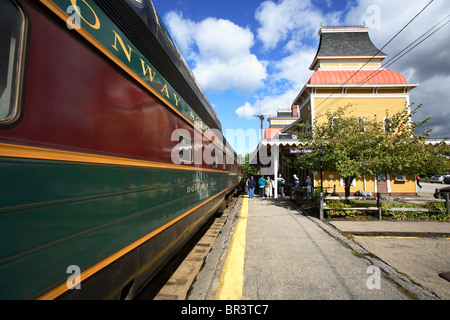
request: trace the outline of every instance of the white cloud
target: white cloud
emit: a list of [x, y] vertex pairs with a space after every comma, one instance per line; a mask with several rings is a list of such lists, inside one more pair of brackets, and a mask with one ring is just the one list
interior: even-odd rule
[[252, 55], [244, 55], [228, 61], [222, 61], [218, 59], [206, 59], [198, 62], [194, 72], [196, 78], [205, 90], [210, 90], [216, 92], [223, 92], [229, 89], [235, 89], [237, 93], [248, 94], [264, 86], [263, 80], [267, 77], [266, 69], [264, 64], [258, 60], [256, 56]]
[[[255, 16], [261, 25], [258, 31], [258, 39], [262, 41], [265, 49], [274, 49], [279, 43], [289, 38], [296, 39], [295, 43], [301, 43], [303, 39], [310, 39], [316, 35], [321, 24], [338, 24], [342, 12], [336, 12], [326, 15], [309, 0], [300, 1], [296, 0], [284, 0], [276, 4], [272, 1], [264, 1], [257, 10]], [[292, 42], [288, 45], [292, 46]]]
[[208, 18], [198, 23], [195, 32], [194, 38], [201, 54], [203, 59], [219, 59], [220, 61], [227, 62], [234, 60], [238, 56], [243, 56], [250, 55], [250, 49], [254, 43], [254, 37], [252, 32], [247, 28], [243, 28], [228, 20], [211, 18]]
[[220, 93], [234, 88], [238, 93], [249, 94], [262, 87], [267, 76], [265, 61], [259, 61], [256, 55], [252, 54], [250, 49], [254, 44], [254, 34], [247, 28], [243, 28], [228, 20], [212, 18], [208, 18], [197, 23], [183, 17], [181, 13], [171, 12], [166, 15], [166, 20], [173, 36], [186, 58], [194, 61], [193, 73], [204, 90], [209, 90]]
[[297, 95], [299, 91], [297, 88], [291, 88], [280, 94], [267, 95], [260, 99], [256, 101], [253, 105], [247, 102], [242, 106], [234, 112], [240, 117], [250, 119], [254, 118], [254, 115], [259, 115], [260, 113], [264, 115], [276, 116], [279, 109], [290, 109], [293, 101]]
[[310, 66], [316, 54], [317, 49], [310, 47], [305, 47], [275, 63], [275, 67], [278, 71], [275, 75], [275, 80], [280, 80], [284, 79], [289, 81], [290, 84], [299, 90], [303, 87], [312, 75], [312, 71], [309, 70], [309, 66]]
[[256, 112], [259, 112], [248, 102], [246, 102], [243, 106], [239, 107], [235, 112], [239, 117], [248, 119], [253, 118], [253, 116], [257, 114]]
[[253, 105], [248, 102], [236, 110], [236, 114], [240, 117], [249, 119], [260, 112], [260, 107], [262, 113], [276, 116], [278, 109], [288, 109], [297, 95], [309, 79], [312, 73], [309, 69], [316, 53], [319, 40], [317, 33], [322, 23], [337, 24], [342, 12], [337, 12], [327, 15], [323, 14], [321, 10], [314, 6], [310, 0], [301, 1], [295, 0], [283, 0], [276, 4], [272, 1], [266, 1], [261, 4], [255, 13], [255, 17], [259, 22], [261, 26], [258, 30], [258, 38], [263, 44], [265, 50], [283, 47], [282, 52], [286, 54], [282, 59], [271, 62], [271, 73], [266, 84], [265, 96], [261, 96]]

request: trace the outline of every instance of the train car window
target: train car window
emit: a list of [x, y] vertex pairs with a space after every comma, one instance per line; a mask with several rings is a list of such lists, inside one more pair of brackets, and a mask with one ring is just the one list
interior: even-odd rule
[[192, 164], [193, 162], [193, 147], [192, 142], [190, 138], [184, 135], [180, 134], [178, 147], [179, 159], [180, 161], [186, 164]]
[[214, 149], [211, 154], [213, 163], [212, 164], [213, 168], [218, 168], [217, 159], [217, 157]]
[[14, 1], [7, 1], [0, 2], [0, 124], [8, 124], [16, 120], [19, 114], [19, 96], [21, 79], [22, 59], [24, 43], [25, 23], [25, 17], [22, 11]]
[[158, 19], [158, 23], [160, 27], [163, 34], [170, 43], [176, 52], [178, 56], [181, 55], [181, 54], [176, 43], [171, 35], [168, 30], [168, 29], [161, 18], [157, 12], [156, 14]]

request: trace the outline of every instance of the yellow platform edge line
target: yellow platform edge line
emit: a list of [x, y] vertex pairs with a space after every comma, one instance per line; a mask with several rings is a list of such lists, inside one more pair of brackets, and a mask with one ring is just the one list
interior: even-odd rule
[[238, 220], [232, 239], [220, 280], [220, 284], [215, 297], [216, 300], [241, 300], [244, 280], [244, 261], [245, 255], [246, 233], [248, 210], [248, 198], [244, 196]]
[[419, 239], [418, 237], [410, 236], [354, 236], [354, 238], [358, 238], [365, 239], [363, 238], [372, 239]]
[[[410, 236], [354, 236], [354, 238], [369, 239], [420, 239], [420, 237]], [[450, 240], [450, 238], [446, 237], [448, 238], [443, 238], [441, 239]]]

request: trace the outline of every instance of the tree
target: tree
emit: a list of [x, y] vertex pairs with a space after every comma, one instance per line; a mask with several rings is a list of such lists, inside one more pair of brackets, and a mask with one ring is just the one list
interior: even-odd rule
[[448, 157], [442, 157], [447, 146], [431, 147], [425, 143], [431, 132], [431, 129], [417, 136], [415, 130], [427, 122], [430, 118], [417, 122], [412, 121], [412, 116], [420, 109], [421, 105], [411, 111], [407, 108], [391, 116], [387, 111], [385, 121], [380, 121], [375, 117], [371, 119], [364, 119], [351, 115], [347, 116], [349, 108], [342, 108], [335, 112], [326, 114], [327, 121], [312, 128], [308, 125], [299, 125], [295, 132], [302, 141], [310, 141], [306, 148], [311, 151], [298, 156], [294, 162], [296, 166], [306, 169], [315, 170], [334, 171], [338, 172], [345, 182], [345, 196], [349, 197], [352, 180], [359, 176], [383, 173], [411, 176], [428, 172], [444, 172], [450, 169], [450, 161]]
[[241, 173], [246, 175], [253, 174], [257, 174], [260, 172], [256, 167], [249, 164], [250, 160], [253, 155], [253, 153], [251, 153], [244, 156], [240, 155], [238, 155], [239, 161], [241, 168]]

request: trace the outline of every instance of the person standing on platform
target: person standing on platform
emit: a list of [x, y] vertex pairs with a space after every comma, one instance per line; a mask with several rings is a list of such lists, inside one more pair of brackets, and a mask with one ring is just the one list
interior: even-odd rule
[[293, 176], [294, 181], [293, 182], [293, 189], [290, 196], [291, 198], [292, 200], [294, 195], [294, 194], [297, 189], [300, 185], [300, 183], [299, 179], [295, 173]]
[[272, 197], [271, 196], [271, 192], [272, 186], [271, 181], [269, 176], [267, 176], [267, 178], [265, 182], [265, 196], [268, 198]]
[[256, 185], [256, 181], [254, 179], [252, 175], [248, 180], [247, 183], [248, 184], [249, 198], [253, 198]]
[[260, 198], [263, 199], [264, 197], [265, 181], [266, 181], [262, 175], [258, 181], [259, 191]]
[[307, 176], [305, 181], [305, 185], [307, 188], [307, 197], [308, 199], [311, 198], [312, 194], [312, 183], [310, 177], [311, 176]]
[[293, 185], [294, 187], [295, 188], [299, 187], [300, 183], [299, 179], [296, 174], [293, 175], [294, 181]]
[[284, 197], [284, 190], [285, 182], [284, 178], [283, 178], [281, 173], [280, 172], [278, 179], [277, 177], [278, 189], [281, 195], [281, 197]]

